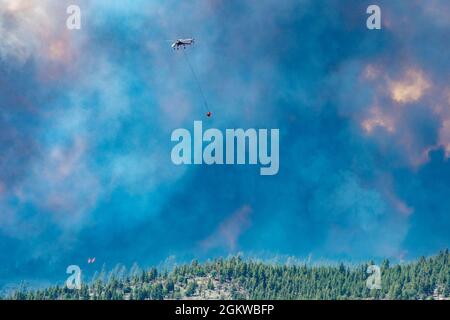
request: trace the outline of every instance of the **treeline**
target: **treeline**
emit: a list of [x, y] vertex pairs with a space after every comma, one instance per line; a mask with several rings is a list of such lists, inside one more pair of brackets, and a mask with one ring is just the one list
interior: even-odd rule
[[331, 266], [280, 265], [244, 260], [239, 257], [220, 259], [200, 264], [196, 260], [190, 264], [176, 267], [170, 272], [165, 271], [161, 272], [154, 268], [144, 271], [134, 267], [128, 275], [123, 269], [112, 271], [107, 277], [104, 272], [88, 284], [83, 284], [81, 290], [72, 290], [59, 286], [52, 287], [42, 290], [27, 290], [24, 286], [11, 295], [7, 299], [30, 300], [64, 299], [89, 300], [107, 300], [184, 299], [353, 299], [448, 299], [450, 295], [450, 282], [449, 251], [445, 250], [430, 258], [423, 257], [412, 263], [391, 265], [387, 259], [380, 264], [381, 274], [381, 289], [368, 289], [366, 283], [368, 276], [367, 269], [372, 263], [364, 264], [354, 267], [348, 267], [343, 264]]

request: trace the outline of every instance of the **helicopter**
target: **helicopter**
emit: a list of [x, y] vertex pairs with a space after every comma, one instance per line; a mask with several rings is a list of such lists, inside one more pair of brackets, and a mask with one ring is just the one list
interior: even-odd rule
[[184, 50], [188, 46], [190, 46], [194, 44], [195, 40], [196, 39], [190, 38], [186, 39], [179, 39], [175, 40], [173, 44], [172, 43], [172, 48], [175, 50], [179, 50], [182, 46]]
[[[209, 107], [199, 80], [195, 72], [193, 67], [188, 58], [186, 53], [184, 52], [183, 51], [187, 64], [188, 62], [189, 68], [190, 68], [195, 80], [196, 80], [198, 86], [201, 94], [203, 98], [207, 117], [210, 118], [212, 117], [212, 112], [207, 110]], [[182, 46], [185, 50], [187, 46], [191, 46], [195, 43], [195, 39], [193, 38], [189, 38], [185, 39], [178, 39], [173, 42], [171, 46], [174, 50], [179, 50]], [[168, 41], [173, 41], [171, 40], [165, 40]]]

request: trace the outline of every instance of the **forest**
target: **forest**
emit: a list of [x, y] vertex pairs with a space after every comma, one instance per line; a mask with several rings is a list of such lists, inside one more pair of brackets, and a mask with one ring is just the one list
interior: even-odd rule
[[151, 300], [174, 299], [199, 299], [212, 300], [216, 299], [253, 300], [279, 299], [294, 300], [312, 299], [327, 300], [358, 299], [448, 300], [450, 296], [450, 280], [449, 253], [448, 249], [430, 258], [423, 257], [413, 262], [391, 265], [388, 259], [380, 263], [381, 277], [381, 289], [368, 289], [366, 283], [368, 277], [367, 268], [373, 261], [355, 266], [347, 266], [342, 263], [333, 265], [279, 264], [244, 259], [238, 256], [199, 263], [198, 261], [174, 267], [171, 271], [152, 268], [142, 271], [136, 265], [128, 272], [121, 266], [109, 272], [102, 271], [90, 281], [82, 285], [80, 290], [70, 290], [64, 286], [55, 286], [39, 290], [31, 290], [23, 286], [4, 298], [15, 300]]

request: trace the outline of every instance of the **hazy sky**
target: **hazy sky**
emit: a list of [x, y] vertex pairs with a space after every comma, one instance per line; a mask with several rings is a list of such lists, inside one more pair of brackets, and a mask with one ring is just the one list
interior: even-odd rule
[[[65, 268], [73, 263], [91, 271], [105, 263], [108, 267], [118, 263], [150, 266], [171, 257], [177, 261], [211, 258], [238, 252], [257, 257], [290, 256], [332, 260], [408, 259], [431, 254], [450, 246], [450, 4], [448, 0], [355, 1], [329, 0], [224, 0], [170, 1], [106, 0], [0, 0], [0, 285], [19, 279], [66, 280]], [[256, 166], [174, 166], [170, 160], [172, 130], [180, 127], [192, 129], [194, 120], [203, 120], [204, 128], [280, 128], [280, 170], [277, 176], [260, 176]], [[182, 53], [172, 51], [168, 39], [196, 37], [196, 45], [186, 51], [207, 97], [213, 117], [205, 118], [202, 97]], [[366, 29], [366, 7], [375, 2], [382, 8], [382, 31]], [[82, 11], [82, 30], [66, 30], [67, 5], [78, 4]], [[88, 257], [96, 257], [96, 266], [87, 266]]]

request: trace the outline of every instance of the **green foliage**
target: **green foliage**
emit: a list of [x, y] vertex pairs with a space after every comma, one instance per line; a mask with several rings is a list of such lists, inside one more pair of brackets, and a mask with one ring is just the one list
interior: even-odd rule
[[207, 288], [209, 290], [214, 290], [215, 288], [213, 283], [211, 279], [212, 278], [208, 279]]
[[185, 293], [187, 297], [189, 297], [193, 296], [195, 292], [198, 285], [197, 285], [195, 281], [191, 281], [193, 282], [189, 282], [189, 284], [187, 286], [186, 291]]
[[421, 258], [415, 263], [391, 265], [387, 259], [381, 263], [382, 290], [369, 290], [366, 286], [368, 264], [352, 267], [341, 264], [335, 266], [277, 265], [243, 260], [237, 256], [226, 260], [220, 259], [201, 264], [197, 261], [177, 267], [171, 272], [159, 272], [154, 268], [143, 272], [134, 266], [127, 277], [123, 275], [124, 267], [114, 271], [106, 282], [102, 276], [88, 285], [83, 285], [81, 290], [70, 290], [58, 286], [36, 291], [30, 290], [23, 284], [7, 299], [24, 300], [52, 300], [56, 299], [77, 300], [111, 300], [134, 299], [138, 300], [153, 299], [184, 299], [196, 296], [207, 298], [205, 289], [217, 292], [217, 297], [224, 297], [228, 289], [228, 298], [239, 299], [407, 299], [436, 299], [450, 296], [450, 281], [449, 252], [446, 250], [431, 258]]

